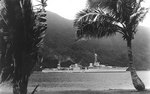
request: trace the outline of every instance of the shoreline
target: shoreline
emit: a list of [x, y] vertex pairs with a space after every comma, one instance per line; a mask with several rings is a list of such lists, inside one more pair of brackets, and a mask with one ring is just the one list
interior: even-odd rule
[[139, 92], [135, 90], [129, 90], [115, 89], [112, 89], [108, 90], [69, 90], [55, 91], [45, 91], [41, 90], [36, 93], [37, 94], [150, 94], [150, 90], [147, 90]]
[[43, 91], [39, 91], [35, 94], [150, 94], [150, 90], [147, 90], [139, 92], [135, 90], [129, 90], [115, 89], [110, 90], [112, 89], [108, 90], [71, 90], [57, 91], [47, 91], [49, 92]]
[[[102, 90], [98, 90], [84, 89], [86, 90], [80, 89], [82, 90], [78, 89], [69, 90], [71, 89], [66, 90], [68, 89], [57, 90], [53, 89], [55, 90], [50, 89], [46, 88], [48, 89], [44, 89], [40, 87], [38, 89], [37, 87], [37, 91], [36, 94], [150, 94], [150, 89], [147, 89], [143, 91], [139, 91], [141, 92], [134, 90], [136, 89], [110, 89]], [[5, 87], [1, 88], [0, 86], [0, 94], [12, 94], [12, 88], [10, 87]], [[31, 94], [32, 90], [33, 92], [34, 87], [28, 87], [28, 94]]]
[[[66, 90], [62, 91], [49, 91], [39, 90], [41, 91], [37, 91], [36, 94], [150, 94], [150, 90], [141, 91], [139, 92], [135, 90], [99, 90], [101, 91], [95, 90], [68, 90], [64, 91]], [[0, 92], [0, 94], [12, 94], [12, 92]], [[28, 92], [28, 94], [31, 94], [31, 92]]]

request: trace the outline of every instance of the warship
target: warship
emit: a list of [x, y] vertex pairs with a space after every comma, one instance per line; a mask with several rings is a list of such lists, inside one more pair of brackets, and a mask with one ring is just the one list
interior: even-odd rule
[[58, 64], [57, 68], [51, 68], [53, 69], [46, 68], [41, 71], [45, 73], [50, 72], [68, 72], [77, 73], [75, 72], [84, 73], [91, 73], [106, 72], [125, 72], [126, 71], [128, 67], [122, 67], [112, 66], [108, 66], [104, 65], [99, 62], [98, 63], [97, 55], [95, 52], [94, 57], [94, 62], [93, 63], [89, 63], [89, 66], [88, 67], [84, 67], [84, 68], [80, 65], [76, 63], [77, 64], [69, 65], [71, 66], [67, 68], [63, 68], [59, 65], [61, 64]]

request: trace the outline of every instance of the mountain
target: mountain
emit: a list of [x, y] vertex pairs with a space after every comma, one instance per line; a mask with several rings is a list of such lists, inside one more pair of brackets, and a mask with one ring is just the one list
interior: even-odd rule
[[[87, 66], [89, 63], [94, 61], [94, 53], [95, 51], [98, 55], [98, 59], [102, 64], [116, 66], [128, 66], [127, 49], [126, 45], [126, 41], [123, 40], [121, 35], [119, 34], [115, 34], [117, 35], [112, 37], [99, 39], [94, 39], [83, 41], [81, 41], [75, 42], [76, 36], [75, 38], [75, 33], [76, 29], [73, 26], [73, 21], [71, 20], [66, 19], [56, 14], [51, 12], [47, 12], [47, 16], [48, 22], [47, 20], [48, 26], [48, 28], [46, 34], [45, 40], [44, 42], [45, 46], [44, 50], [47, 54], [44, 59], [46, 63], [50, 62], [49, 58], [47, 61], [46, 59], [50, 57], [52, 57], [51, 58], [57, 55], [61, 55], [63, 57], [71, 57], [73, 60], [74, 61], [81, 64], [85, 66]], [[150, 69], [150, 43], [149, 45], [150, 37], [150, 29], [142, 26], [139, 26], [137, 34], [136, 33], [135, 38], [133, 41], [133, 52], [135, 63], [136, 68], [139, 69]]]

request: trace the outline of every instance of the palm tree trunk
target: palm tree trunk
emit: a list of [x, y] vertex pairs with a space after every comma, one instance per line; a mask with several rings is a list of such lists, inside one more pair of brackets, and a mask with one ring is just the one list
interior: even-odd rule
[[23, 80], [19, 81], [14, 82], [13, 87], [13, 94], [27, 94], [27, 90], [28, 82], [28, 78], [24, 78], [26, 79], [21, 79]]
[[5, 40], [1, 37], [0, 38], [1, 42], [0, 46], [1, 44], [1, 51], [0, 55], [1, 53], [0, 60], [0, 74], [4, 65], [5, 60], [6, 48], [6, 44]]
[[[17, 47], [15, 48], [19, 50], [17, 51], [16, 49], [16, 54], [14, 55], [15, 61], [15, 67], [14, 65], [15, 69], [14, 72], [13, 87], [13, 94], [27, 94], [27, 90], [28, 80], [29, 76], [25, 73], [28, 73], [25, 71], [30, 70], [28, 65], [27, 67], [26, 64], [23, 63], [27, 62], [31, 64], [31, 63], [27, 61], [27, 57], [26, 60], [23, 59], [25, 56], [21, 50], [24, 48], [20, 47]], [[24, 44], [16, 43], [22, 45]]]
[[129, 70], [131, 74], [132, 82], [134, 86], [138, 91], [142, 91], [145, 90], [145, 86], [141, 79], [139, 78], [136, 72], [136, 70], [133, 65], [133, 57], [132, 52], [131, 39], [127, 40], [128, 53], [129, 63]]

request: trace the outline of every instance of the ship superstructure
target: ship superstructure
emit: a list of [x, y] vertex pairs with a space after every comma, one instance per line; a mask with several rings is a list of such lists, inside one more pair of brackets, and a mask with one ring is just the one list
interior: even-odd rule
[[60, 63], [59, 62], [57, 68], [50, 69], [46, 68], [47, 69], [42, 70], [42, 72], [82, 72], [87, 73], [94, 72], [92, 73], [101, 72], [122, 72], [127, 70], [127, 67], [123, 67], [109, 66], [104, 65], [99, 62], [98, 61], [98, 57], [97, 59], [98, 56], [95, 52], [94, 55], [94, 62], [93, 63], [89, 63], [89, 66], [84, 68], [84, 70], [82, 66], [76, 63], [71, 65], [69, 66], [71, 67], [66, 68], [62, 68]]

